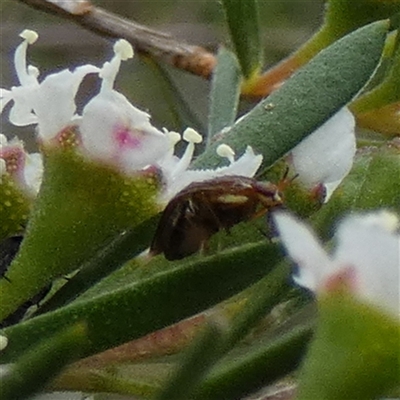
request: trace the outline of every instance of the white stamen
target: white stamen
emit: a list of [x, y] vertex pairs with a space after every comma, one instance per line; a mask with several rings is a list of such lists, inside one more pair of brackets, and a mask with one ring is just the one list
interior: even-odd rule
[[25, 30], [21, 32], [19, 36], [25, 40], [30, 44], [31, 44], [35, 43], [38, 38], [38, 34], [35, 31], [26, 29]]
[[188, 142], [191, 143], [201, 143], [203, 139], [202, 138], [202, 137], [197, 131], [192, 128], [186, 128], [184, 132], [183, 133], [183, 139]]
[[0, 335], [0, 351], [4, 349], [8, 344], [8, 338], [4, 336]]
[[99, 77], [103, 79], [102, 80], [101, 91], [112, 91], [117, 74], [120, 68], [121, 62], [133, 57], [133, 49], [129, 42], [123, 39], [119, 39], [114, 45], [114, 52], [115, 54], [111, 61], [105, 63], [99, 73]]
[[179, 161], [174, 168], [173, 175], [178, 176], [186, 170], [190, 164], [192, 159], [196, 143], [201, 143], [202, 137], [198, 132], [191, 128], [187, 128], [183, 134], [183, 139], [188, 142], [188, 144], [183, 155]]
[[124, 39], [120, 39], [115, 43], [113, 48], [115, 55], [119, 56], [123, 61], [133, 58], [134, 54], [134, 52], [132, 46], [129, 42]]
[[15, 69], [21, 86], [28, 86], [38, 84], [37, 79], [38, 74], [39, 76], [39, 71], [33, 67], [27, 67], [26, 58], [27, 49], [29, 44], [33, 44], [38, 37], [37, 33], [33, 31], [28, 30], [24, 30], [20, 35], [24, 40], [16, 49], [14, 55], [14, 59]]
[[234, 161], [235, 152], [234, 151], [231, 147], [225, 144], [222, 144], [218, 146], [216, 151], [219, 156], [228, 159], [230, 163], [233, 163]]

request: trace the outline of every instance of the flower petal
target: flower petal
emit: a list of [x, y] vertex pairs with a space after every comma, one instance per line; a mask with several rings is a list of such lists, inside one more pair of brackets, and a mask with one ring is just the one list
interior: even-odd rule
[[292, 152], [292, 161], [300, 180], [308, 187], [312, 188], [321, 183], [325, 185], [327, 189], [326, 202], [333, 192], [350, 170], [352, 166], [356, 149], [355, 134], [355, 121], [353, 116], [347, 108], [343, 108], [313, 133], [294, 148]]
[[47, 141], [53, 138], [71, 123], [76, 111], [75, 96], [82, 81], [87, 74], [96, 73], [100, 70], [92, 65], [84, 65], [77, 68], [72, 72], [66, 69], [57, 73], [49, 75], [43, 80], [35, 97], [34, 110], [38, 119], [39, 129], [39, 135], [43, 141]]
[[33, 112], [33, 108], [35, 92], [39, 86], [29, 86], [27, 87], [21, 86], [19, 87], [13, 87], [11, 91], [12, 95], [12, 99], [14, 103], [10, 111], [9, 119], [12, 124], [16, 126], [25, 126], [38, 123], [38, 118]]
[[45, 141], [53, 138], [70, 124], [74, 116], [76, 108], [74, 99], [80, 84], [87, 73], [99, 72], [99, 69], [91, 65], [85, 65], [78, 68], [73, 72], [66, 70], [47, 76], [42, 83], [38, 83], [39, 70], [32, 66], [27, 66], [26, 55], [28, 45], [34, 43], [38, 37], [35, 31], [24, 30], [20, 35], [24, 40], [16, 49], [14, 57], [14, 63], [20, 86], [14, 87], [9, 91], [1, 89], [1, 111], [8, 102], [13, 100], [14, 104], [11, 108], [9, 118], [11, 123], [17, 126], [24, 126], [32, 124], [38, 124], [40, 138]]
[[161, 203], [165, 203], [169, 201], [180, 191], [193, 182], [199, 182], [223, 176], [236, 175], [251, 177], [255, 174], [262, 162], [262, 155], [255, 155], [253, 150], [249, 145], [244, 154], [237, 160], [233, 162], [227, 167], [221, 167], [214, 170], [210, 169], [204, 170], [192, 170], [180, 171], [179, 174], [175, 174], [168, 169], [166, 164], [162, 163], [160, 164], [166, 183], [165, 187], [161, 195], [159, 200]]
[[335, 253], [335, 261], [339, 264], [352, 266], [355, 270], [355, 287], [358, 295], [364, 299], [391, 312], [398, 318], [400, 317], [400, 235], [393, 230], [394, 222], [398, 220], [395, 215], [383, 211], [375, 214], [352, 216], [343, 221], [337, 231], [337, 249]]
[[24, 178], [27, 188], [32, 194], [36, 195], [39, 191], [42, 180], [43, 174], [43, 163], [42, 154], [38, 153], [27, 154], [25, 162], [24, 174]]
[[247, 146], [247, 147], [244, 153], [240, 158], [233, 162], [227, 167], [216, 168], [215, 172], [218, 176], [233, 175], [237, 175], [249, 177], [253, 177], [259, 168], [262, 162], [263, 157], [260, 154], [256, 155], [253, 150], [251, 146]]
[[17, 183], [19, 187], [30, 195], [36, 196], [39, 190], [43, 173], [43, 167], [42, 156], [38, 153], [30, 154], [25, 151], [23, 142], [16, 138], [9, 141], [7, 139], [4, 135], [0, 134], [0, 176], [7, 172], [9, 173], [13, 180]]
[[293, 278], [298, 284], [311, 290], [316, 291], [334, 265], [329, 257], [315, 236], [307, 226], [292, 216], [287, 213], [275, 212], [273, 216], [282, 241], [291, 258], [299, 267], [299, 274]]
[[151, 124], [149, 115], [133, 106], [123, 95], [115, 91], [102, 91], [90, 101], [84, 109], [80, 126], [84, 151], [95, 159], [121, 167], [126, 172], [132, 172], [140, 169], [148, 165], [153, 164], [166, 153], [169, 147], [168, 138]]
[[9, 90], [5, 90], [7, 89], [0, 88], [0, 114], [1, 114], [4, 108], [12, 99], [12, 92]]
[[27, 66], [26, 59], [26, 53], [29, 44], [33, 44], [37, 40], [38, 36], [36, 32], [29, 30], [24, 30], [20, 35], [24, 40], [16, 49], [14, 56], [14, 62], [15, 68], [20, 85], [11, 89], [11, 98], [7, 98], [7, 102], [12, 99], [14, 103], [13, 107], [11, 108], [9, 118], [11, 123], [17, 126], [24, 126], [37, 123], [37, 118], [33, 113], [34, 97], [39, 85], [38, 80], [39, 70], [33, 66]]

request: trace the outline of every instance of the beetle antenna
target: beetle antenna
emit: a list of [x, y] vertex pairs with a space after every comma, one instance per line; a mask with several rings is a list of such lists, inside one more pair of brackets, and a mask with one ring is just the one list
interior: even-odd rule
[[289, 166], [287, 166], [283, 175], [277, 186], [278, 188], [281, 192], [285, 190], [295, 179], [299, 177], [299, 174], [297, 173], [292, 177], [290, 178], [288, 177], [290, 169]]

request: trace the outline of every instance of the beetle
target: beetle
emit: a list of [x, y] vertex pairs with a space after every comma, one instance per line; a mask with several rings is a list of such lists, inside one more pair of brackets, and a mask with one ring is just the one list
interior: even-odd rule
[[279, 186], [269, 182], [260, 182], [252, 178], [232, 175], [190, 184], [171, 200], [163, 212], [150, 247], [150, 254], [155, 255], [163, 253], [168, 260], [176, 260], [184, 258], [201, 250], [212, 235], [223, 229], [228, 230], [240, 222], [261, 216], [273, 208], [281, 206], [283, 202], [282, 193]]

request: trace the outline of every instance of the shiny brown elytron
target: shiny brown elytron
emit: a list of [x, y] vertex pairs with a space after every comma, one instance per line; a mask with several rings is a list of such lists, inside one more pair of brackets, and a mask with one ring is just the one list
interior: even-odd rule
[[226, 176], [201, 182], [192, 183], [180, 192], [169, 202], [162, 215], [150, 248], [150, 253], [154, 255], [163, 253], [168, 260], [182, 259], [200, 250], [211, 236], [222, 229], [228, 230], [236, 224], [262, 215], [272, 208], [282, 205], [282, 195], [277, 185], [269, 182], [259, 182], [254, 179], [241, 176]]

